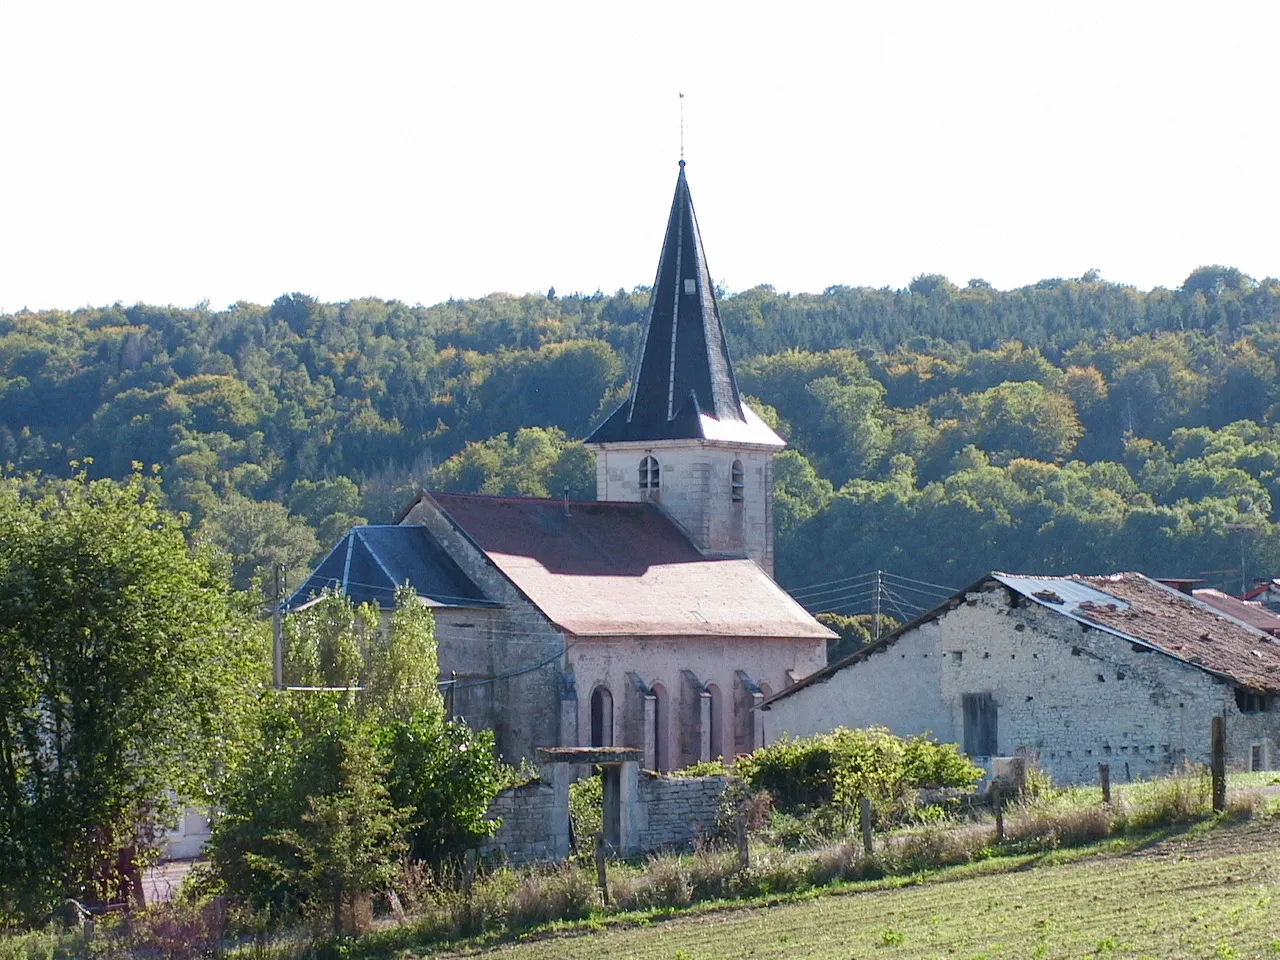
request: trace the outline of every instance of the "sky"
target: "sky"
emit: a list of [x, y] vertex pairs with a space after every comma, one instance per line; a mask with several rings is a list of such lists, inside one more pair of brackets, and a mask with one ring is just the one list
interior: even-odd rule
[[1230, 264], [1257, 278], [1280, 274], [1280, 200], [1274, 38], [1280, 31], [1280, 5], [1272, 2], [750, 2], [309, 2], [0, 0], [0, 312], [138, 302], [221, 307], [300, 291], [328, 301], [370, 296], [427, 304], [497, 292], [608, 291], [652, 283], [681, 148], [679, 93], [684, 92], [686, 168], [714, 278], [732, 292], [767, 282], [780, 291], [820, 291], [831, 285], [903, 286], [920, 273], [984, 279], [1003, 289], [1099, 268], [1104, 278], [1141, 287], [1176, 286], [1199, 264]]

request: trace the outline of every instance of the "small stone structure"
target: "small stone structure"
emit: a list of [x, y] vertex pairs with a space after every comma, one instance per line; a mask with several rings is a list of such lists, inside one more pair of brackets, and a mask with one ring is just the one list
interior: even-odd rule
[[504, 791], [490, 804], [489, 819], [501, 818], [502, 823], [494, 837], [480, 848], [481, 857], [504, 859], [513, 864], [564, 860], [570, 852], [569, 784], [577, 767], [601, 767], [603, 778], [603, 820], [605, 840], [609, 847], [622, 856], [633, 856], [659, 849], [685, 847], [715, 828], [727, 777], [672, 778], [639, 769], [644, 750], [609, 746], [605, 748], [539, 748], [540, 773], [537, 780]]

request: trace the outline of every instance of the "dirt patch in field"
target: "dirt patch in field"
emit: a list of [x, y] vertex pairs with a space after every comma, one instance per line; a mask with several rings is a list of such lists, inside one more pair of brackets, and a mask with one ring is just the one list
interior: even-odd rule
[[1119, 855], [1123, 859], [1143, 858], [1210, 859], [1280, 847], [1280, 817], [1250, 819], [1236, 824], [1194, 831], [1164, 839], [1150, 846]]

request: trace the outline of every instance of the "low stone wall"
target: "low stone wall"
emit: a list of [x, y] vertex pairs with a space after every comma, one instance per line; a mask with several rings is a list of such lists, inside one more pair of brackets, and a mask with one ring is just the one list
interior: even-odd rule
[[720, 776], [692, 777], [668, 777], [646, 772], [640, 775], [638, 783], [638, 804], [639, 808], [637, 846], [644, 852], [656, 850], [691, 846], [696, 839], [715, 830], [719, 816], [721, 799], [727, 784], [727, 778]]
[[479, 848], [478, 854], [484, 859], [501, 859], [516, 865], [540, 861], [550, 861], [560, 859], [562, 855], [557, 843], [558, 823], [562, 819], [567, 821], [568, 811], [559, 809], [554, 785], [536, 780], [529, 783], [504, 790], [491, 802], [486, 819], [501, 819], [501, 824], [496, 834]]

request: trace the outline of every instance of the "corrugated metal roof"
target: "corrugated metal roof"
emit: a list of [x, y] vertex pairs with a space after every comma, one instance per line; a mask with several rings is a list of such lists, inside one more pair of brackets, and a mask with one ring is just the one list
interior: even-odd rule
[[339, 590], [356, 604], [371, 603], [387, 609], [393, 606], [396, 588], [408, 582], [427, 603], [437, 607], [480, 607], [495, 606], [464, 573], [423, 527], [416, 525], [372, 525], [352, 528], [286, 602], [285, 609], [298, 608], [327, 588]]

